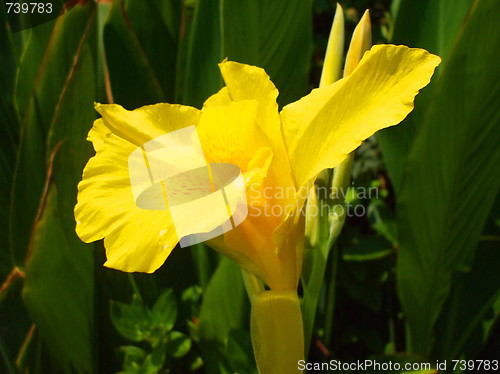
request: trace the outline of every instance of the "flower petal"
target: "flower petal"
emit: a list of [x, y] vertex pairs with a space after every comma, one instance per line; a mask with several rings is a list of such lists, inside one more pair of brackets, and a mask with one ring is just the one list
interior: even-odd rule
[[125, 271], [153, 272], [163, 263], [178, 241], [173, 223], [168, 210], [145, 210], [138, 207], [135, 202], [130, 183], [128, 168], [128, 158], [136, 146], [111, 133], [104, 146], [88, 163], [85, 167], [82, 180], [79, 184], [78, 201], [75, 207], [75, 217], [77, 221], [76, 232], [83, 241], [90, 242], [106, 237], [105, 242], [107, 257], [106, 266]]
[[168, 104], [160, 104], [143, 107], [133, 111], [128, 111], [118, 105], [106, 105], [96, 104], [96, 108], [104, 118], [95, 121], [87, 138], [92, 142], [97, 153], [86, 165], [82, 179], [78, 186], [78, 201], [75, 207], [76, 232], [83, 241], [90, 242], [104, 238], [107, 255], [106, 266], [126, 271], [153, 272], [163, 263], [178, 241], [172, 218], [168, 210], [148, 210], [139, 208], [136, 204], [132, 190], [129, 172], [129, 157], [133, 151], [146, 142], [169, 132], [191, 125], [196, 125], [199, 119], [200, 111], [194, 108]]
[[87, 140], [93, 143], [94, 150], [97, 152], [103, 149], [103, 146], [111, 133], [111, 131], [104, 123], [103, 118], [98, 118], [100, 119], [95, 120], [93, 126], [89, 132], [87, 138]]
[[208, 162], [229, 162], [239, 166], [242, 171], [247, 171], [247, 168], [254, 155], [256, 150], [267, 145], [264, 133], [257, 127], [255, 121], [258, 103], [253, 100], [241, 100], [243, 101], [230, 102], [229, 105], [204, 107], [202, 113], [197, 129], [205, 157]]
[[117, 225], [121, 222], [121, 217], [129, 210], [136, 206], [130, 184], [128, 169], [128, 158], [130, 154], [136, 147], [116, 135], [110, 134], [105, 146], [101, 146], [96, 156], [92, 157], [84, 168], [82, 180], [78, 185], [77, 205], [75, 206], [76, 230], [79, 237], [85, 242], [92, 242], [103, 238]]
[[380, 129], [395, 125], [402, 121], [413, 108], [413, 100], [419, 90], [428, 84], [436, 66], [441, 62], [440, 58], [422, 49], [411, 49], [405, 46], [377, 45], [367, 52], [351, 75], [329, 86], [314, 90], [308, 95], [298, 101], [287, 106], [281, 111], [282, 129], [297, 186], [303, 186], [318, 175], [323, 169], [336, 166], [364, 140]]
[[105, 237], [104, 242], [107, 260], [104, 266], [128, 272], [142, 272], [151, 273], [158, 269], [165, 261], [177, 243], [178, 239], [168, 211], [161, 211], [143, 210], [138, 208], [130, 210], [126, 213], [127, 217], [111, 232]]
[[219, 65], [226, 87], [227, 92], [221, 90], [220, 95], [227, 95], [232, 101], [247, 100], [255, 100], [258, 104], [256, 122], [259, 127], [266, 135], [272, 147], [275, 156], [269, 174], [270, 184], [284, 186], [294, 186], [293, 180], [287, 153], [281, 132], [280, 119], [276, 100], [278, 96], [278, 91], [264, 70], [261, 68], [229, 61], [225, 61]]
[[104, 125], [108, 128], [115, 134], [137, 146], [142, 146], [145, 142], [172, 131], [189, 126], [196, 125], [199, 119], [200, 111], [194, 107], [163, 103], [141, 107], [132, 111], [126, 110], [122, 106], [115, 104], [100, 104], [96, 103], [95, 109], [101, 114]]

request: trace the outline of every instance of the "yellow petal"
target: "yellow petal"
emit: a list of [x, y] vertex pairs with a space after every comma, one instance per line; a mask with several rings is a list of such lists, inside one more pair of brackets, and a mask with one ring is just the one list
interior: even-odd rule
[[252, 100], [258, 103], [257, 111], [259, 115], [255, 118], [256, 123], [268, 137], [275, 147], [283, 146], [280, 130], [278, 107], [276, 100], [278, 95], [278, 91], [268, 76], [262, 68], [229, 61], [225, 61], [219, 65], [226, 87], [228, 97], [233, 101]]
[[106, 266], [130, 272], [134, 271], [151, 272], [157, 269], [165, 260], [178, 241], [170, 215], [167, 210], [160, 211], [146, 210], [139, 208], [135, 202], [130, 183], [128, 168], [128, 158], [136, 146], [111, 133], [104, 146], [100, 147], [97, 155], [90, 159], [84, 170], [82, 181], [78, 185], [78, 201], [75, 207], [76, 231], [79, 237], [86, 242], [91, 242], [106, 237], [105, 242], [107, 257]]
[[144, 106], [133, 111], [129, 111], [116, 104], [96, 104], [95, 108], [102, 116], [104, 125], [111, 130], [114, 134], [119, 136], [133, 144], [140, 146], [150, 140], [169, 132], [189, 126], [197, 125], [200, 113], [198, 109], [192, 107], [163, 103], [159, 104]]
[[395, 125], [402, 121], [413, 108], [413, 100], [419, 90], [428, 84], [436, 66], [440, 63], [441, 59], [422, 49], [411, 49], [405, 46], [377, 45], [367, 52], [353, 73], [331, 85], [313, 91], [305, 97], [285, 107], [281, 113], [283, 134], [297, 186], [304, 186], [324, 169], [336, 166], [364, 140], [380, 129]]
[[97, 152], [102, 149], [102, 147], [110, 134], [111, 134], [111, 130], [105, 125], [103, 119], [99, 118], [94, 122], [93, 126], [89, 132], [87, 138], [87, 140], [93, 143], [94, 150]]
[[258, 104], [255, 120], [257, 125], [267, 137], [268, 144], [271, 146], [274, 156], [273, 162], [268, 174], [268, 183], [272, 185], [289, 186], [294, 186], [294, 182], [291, 176], [291, 169], [281, 131], [280, 119], [276, 99], [278, 95], [278, 91], [264, 70], [258, 67], [227, 61], [219, 65], [226, 87], [218, 93], [218, 100], [225, 98], [233, 101], [248, 100], [255, 100]]
[[89, 242], [104, 238], [107, 255], [106, 266], [126, 271], [152, 272], [161, 265], [178, 242], [177, 234], [168, 210], [149, 210], [139, 208], [136, 204], [131, 185], [128, 160], [131, 153], [144, 143], [166, 133], [198, 123], [200, 112], [194, 108], [168, 104], [160, 104], [143, 107], [130, 112], [118, 105], [106, 105], [96, 104], [96, 110], [104, 117], [95, 121], [87, 138], [92, 142], [97, 153], [85, 167], [82, 180], [78, 187], [78, 201], [75, 207], [76, 232], [83, 241]]
[[126, 214], [126, 219], [105, 237], [104, 242], [107, 260], [104, 266], [128, 272], [142, 272], [151, 273], [158, 269], [165, 261], [178, 242], [177, 236], [171, 221], [170, 214], [166, 211], [161, 211], [143, 210], [138, 208], [130, 210]]
[[229, 162], [239, 166], [241, 170], [246, 171], [248, 166], [254, 155], [256, 150], [267, 145], [265, 134], [257, 127], [256, 123], [257, 107], [258, 103], [253, 100], [243, 100], [228, 103], [229, 105], [204, 107], [197, 130], [201, 143], [205, 157], [208, 162]]
[[[224, 157], [242, 152], [249, 152], [256, 155], [258, 150], [264, 150], [269, 146], [272, 152], [272, 161], [264, 179], [254, 178], [256, 182], [247, 194], [249, 204], [249, 214], [245, 221], [235, 229], [225, 233], [223, 241], [219, 238], [210, 242], [212, 247], [239, 262], [242, 266], [262, 279], [273, 289], [291, 289], [297, 286], [296, 266], [296, 246], [289, 243], [279, 236], [273, 234], [295, 207], [295, 185], [281, 131], [280, 118], [276, 101], [278, 91], [264, 70], [258, 67], [225, 61], [220, 67], [226, 86], [215, 95], [208, 99], [204, 106], [201, 122], [204, 122], [205, 110], [218, 108], [218, 114], [212, 118], [224, 118], [225, 113], [231, 114], [231, 104], [251, 101], [257, 104], [253, 121], [238, 129], [240, 121], [228, 121], [224, 126], [220, 126], [214, 131], [223, 133], [226, 138], [233, 132], [251, 141], [228, 139], [224, 142], [216, 141], [232, 149], [234, 144], [238, 146], [235, 152], [226, 151]], [[264, 151], [261, 158], [254, 157], [255, 164], [261, 164], [266, 158]], [[241, 160], [241, 156], [235, 156], [234, 160]], [[251, 161], [247, 169], [253, 169]]]

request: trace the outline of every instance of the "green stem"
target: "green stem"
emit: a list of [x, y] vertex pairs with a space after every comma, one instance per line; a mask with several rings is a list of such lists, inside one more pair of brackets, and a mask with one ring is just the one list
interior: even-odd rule
[[354, 157], [354, 152], [350, 153], [346, 159], [334, 169], [332, 184], [332, 191], [335, 195], [331, 202], [331, 206], [333, 207], [333, 213], [330, 217], [330, 234], [329, 239], [330, 245], [333, 244], [340, 233], [344, 223], [346, 215], [345, 202], [345, 196], [351, 180], [351, 174]]
[[127, 275], [134, 293], [135, 294], [139, 297], [140, 300], [143, 300], [140, 292], [136, 282], [134, 278], [132, 273], [127, 273]]
[[330, 281], [328, 287], [328, 292], [326, 312], [325, 329], [325, 343], [327, 347], [330, 346], [333, 328], [334, 315], [336, 298], [336, 286], [338, 262], [338, 245], [335, 245], [332, 256], [331, 276]]

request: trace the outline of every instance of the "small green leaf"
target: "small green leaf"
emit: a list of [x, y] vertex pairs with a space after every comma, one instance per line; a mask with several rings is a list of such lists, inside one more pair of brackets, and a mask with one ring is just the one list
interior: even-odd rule
[[147, 309], [138, 298], [134, 294], [134, 299], [131, 305], [115, 301], [111, 301], [110, 313], [113, 324], [122, 336], [130, 340], [139, 342], [144, 340], [149, 337], [151, 318], [150, 312]]
[[141, 364], [144, 359], [147, 353], [142, 349], [138, 347], [134, 346], [121, 346], [120, 349], [124, 354], [124, 364], [123, 368], [126, 373], [139, 373]]
[[160, 295], [160, 296], [156, 301], [154, 306], [152, 310], [152, 318], [155, 325], [164, 327], [166, 331], [170, 331], [173, 327], [175, 323], [177, 316], [177, 306], [175, 296], [172, 291], [173, 290], [168, 289]]
[[187, 335], [181, 332], [175, 331], [171, 331], [168, 337], [168, 341], [166, 345], [166, 350], [167, 354], [175, 358], [179, 358], [184, 356], [190, 351], [191, 347], [191, 341]]
[[159, 372], [163, 367], [165, 363], [166, 355], [166, 350], [164, 344], [160, 344], [154, 348], [152, 353], [147, 355], [146, 359], [144, 360], [141, 373], [148, 374], [155, 374]]

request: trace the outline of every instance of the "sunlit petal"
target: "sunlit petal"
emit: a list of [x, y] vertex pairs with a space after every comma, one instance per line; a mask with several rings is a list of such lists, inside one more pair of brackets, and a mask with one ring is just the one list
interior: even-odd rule
[[428, 84], [435, 68], [440, 62], [440, 58], [422, 49], [413, 49], [403, 46], [377, 45], [367, 52], [351, 75], [329, 86], [314, 90], [307, 96], [285, 107], [281, 113], [284, 138], [289, 154], [293, 172], [297, 185], [302, 186], [319, 174], [323, 169], [336, 166], [365, 139], [378, 130], [395, 125], [402, 121], [413, 108], [413, 100], [420, 89]]

